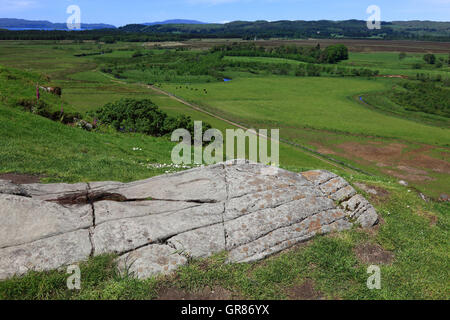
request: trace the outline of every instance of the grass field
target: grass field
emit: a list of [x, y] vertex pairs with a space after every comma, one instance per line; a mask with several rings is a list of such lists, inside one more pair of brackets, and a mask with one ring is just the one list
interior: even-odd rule
[[[61, 182], [98, 181], [112, 180], [119, 181], [130, 181], [146, 178], [164, 173], [164, 169], [147, 168], [147, 164], [162, 163], [169, 163], [171, 150], [174, 144], [163, 138], [157, 138], [136, 134], [121, 134], [113, 132], [99, 133], [88, 132], [49, 120], [42, 117], [7, 107], [1, 106], [0, 111], [0, 131], [3, 138], [0, 142], [0, 160], [1, 166], [0, 173], [13, 172], [40, 175], [43, 181]], [[139, 148], [143, 151], [134, 151], [133, 148]]]
[[[215, 83], [198, 85], [192, 84], [188, 88], [165, 84], [162, 88], [195, 103], [228, 119], [243, 123], [249, 127], [260, 128], [280, 128], [282, 137], [294, 142], [310, 146], [361, 167], [375, 174], [386, 174], [412, 181], [420, 190], [435, 197], [448, 192], [449, 181], [448, 150], [450, 138], [448, 129], [429, 125], [387, 115], [366, 107], [353, 97], [375, 91], [385, 90], [393, 85], [390, 79], [373, 80], [345, 78], [308, 78], [274, 77], [239, 78], [227, 83]], [[429, 151], [423, 153], [428, 157], [419, 163], [414, 161], [415, 155], [407, 151], [418, 150], [428, 146]], [[410, 173], [415, 167], [424, 171], [421, 177]], [[388, 154], [392, 144], [399, 144], [395, 153]], [[441, 151], [438, 157], [428, 152], [435, 149]], [[358, 146], [369, 146], [367, 152], [362, 152]], [[204, 94], [202, 90], [195, 91], [190, 88], [207, 89], [208, 94]], [[435, 164], [439, 162], [440, 169], [436, 170]]]
[[[280, 146], [281, 166], [290, 170], [327, 169], [341, 175], [353, 184], [362, 183], [382, 191], [377, 196], [357, 189], [374, 204], [382, 219], [381, 225], [371, 232], [358, 229], [316, 238], [312, 241], [259, 263], [234, 265], [224, 264], [224, 254], [208, 259], [192, 262], [172, 276], [141, 281], [117, 275], [114, 271], [113, 256], [100, 256], [82, 264], [82, 274], [88, 275], [81, 291], [67, 291], [65, 284], [67, 275], [63, 272], [32, 273], [24, 277], [0, 282], [0, 299], [151, 299], [163, 296], [167, 289], [194, 297], [206, 287], [223, 289], [229, 298], [268, 299], [303, 298], [295, 294], [305, 285], [312, 285], [317, 298], [334, 299], [449, 299], [449, 203], [421, 200], [417, 190], [435, 198], [443, 193], [450, 194], [450, 137], [448, 125], [434, 126], [417, 119], [410, 119], [401, 114], [393, 115], [363, 104], [358, 97], [390, 90], [399, 80], [394, 79], [354, 77], [303, 77], [262, 75], [234, 72], [232, 82], [188, 83], [160, 83], [161, 89], [181, 97], [218, 116], [255, 128], [280, 128], [282, 138], [316, 150], [323, 155], [362, 169], [372, 175], [361, 174], [299, 148], [284, 144]], [[109, 180], [130, 181], [163, 174], [166, 169], [155, 169], [147, 164], [170, 163], [170, 154], [173, 144], [166, 139], [134, 134], [124, 134], [106, 129], [100, 132], [88, 132], [8, 106], [0, 100], [0, 173], [37, 174], [43, 182], [69, 182]], [[75, 54], [98, 52], [99, 44], [92, 43], [36, 42], [6, 42], [0, 43], [0, 65], [49, 76], [51, 85], [63, 87], [62, 101], [50, 96], [43, 97], [82, 113], [95, 110], [107, 103], [123, 98], [149, 98], [170, 116], [183, 114], [207, 122], [221, 131], [234, 126], [217, 118], [189, 107], [149, 88], [135, 79], [118, 80], [99, 71], [102, 59], [127, 59], [143, 47], [133, 44], [121, 43], [101, 46], [115, 51], [101, 55], [75, 57]], [[349, 60], [341, 64], [356, 67], [378, 67], [388, 74], [414, 74], [409, 65], [417, 62], [422, 54], [410, 54], [399, 63], [398, 52], [352, 53]], [[373, 291], [366, 288], [367, 268], [370, 264], [382, 264], [382, 289]], [[0, 91], [9, 94], [34, 95], [34, 78], [19, 90], [2, 77]], [[372, 245], [391, 257], [393, 261], [365, 261], [359, 253]], [[226, 59], [244, 59], [262, 62], [299, 64], [293, 60], [258, 58], [234, 57]], [[434, 70], [430, 69], [416, 71], [447, 74], [448, 69]], [[407, 180], [411, 187], [403, 187], [397, 183], [399, 179]]]
[[[413, 77], [415, 77], [417, 73], [426, 73], [432, 75], [440, 75], [448, 78], [450, 75], [450, 67], [445, 65], [441, 68], [437, 68], [433, 65], [426, 65], [423, 59], [423, 53], [407, 53], [406, 58], [402, 59], [399, 59], [399, 52], [386, 52], [368, 53], [352, 52], [350, 55], [350, 59], [341, 63], [342, 65], [349, 66], [353, 66], [373, 68], [379, 70], [381, 74], [390, 75], [403, 75]], [[447, 59], [449, 54], [436, 54], [436, 58], [442, 58]], [[418, 69], [413, 68], [415, 64], [420, 64], [422, 68]]]

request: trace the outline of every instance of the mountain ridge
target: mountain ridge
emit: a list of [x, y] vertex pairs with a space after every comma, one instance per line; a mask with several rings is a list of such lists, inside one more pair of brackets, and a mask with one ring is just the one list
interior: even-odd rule
[[[11, 18], [0, 18], [0, 29], [20, 29], [55, 30], [68, 30], [67, 23], [55, 23], [45, 20], [31, 20]], [[85, 30], [100, 29], [116, 29], [117, 27], [113, 25], [101, 23], [93, 23], [89, 24], [83, 23], [81, 25], [81, 29]]]

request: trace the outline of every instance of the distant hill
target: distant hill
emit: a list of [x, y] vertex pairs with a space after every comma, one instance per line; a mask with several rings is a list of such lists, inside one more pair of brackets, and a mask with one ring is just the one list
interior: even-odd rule
[[362, 20], [329, 21], [331, 20], [305, 21], [301, 20], [295, 21], [282, 20], [284, 21], [238, 21], [222, 24], [173, 24], [175, 23], [145, 25], [139, 24], [127, 25], [119, 29], [127, 32], [138, 32], [158, 34], [178, 34], [187, 37], [204, 37], [229, 38], [233, 37], [246, 39], [291, 38], [351, 38], [425, 40], [433, 40], [450, 41], [450, 22], [410, 21], [382, 22], [381, 29], [370, 30], [367, 26], [367, 22]]
[[[47, 21], [36, 21], [20, 19], [6, 18], [0, 18], [0, 29], [19, 30], [67, 30], [67, 23], [54, 23]], [[81, 28], [84, 30], [105, 29], [116, 29], [116, 27], [112, 25], [98, 23], [100, 24], [81, 24]]]
[[150, 26], [157, 25], [178, 24], [192, 24], [196, 25], [203, 24], [207, 24], [204, 22], [202, 22], [194, 20], [176, 19], [173, 19], [171, 20], [167, 20], [159, 22], [155, 22], [143, 23], [142, 25]]

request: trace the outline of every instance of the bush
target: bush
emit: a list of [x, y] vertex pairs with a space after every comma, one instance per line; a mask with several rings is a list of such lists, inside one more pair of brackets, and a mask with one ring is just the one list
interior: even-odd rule
[[346, 46], [340, 44], [338, 45], [332, 45], [327, 47], [323, 53], [322, 56], [321, 60], [327, 63], [329, 63], [333, 64], [343, 60], [348, 60], [349, 56], [348, 49]]
[[102, 123], [113, 126], [117, 131], [138, 132], [160, 137], [163, 133], [164, 122], [167, 115], [159, 110], [157, 106], [152, 101], [147, 99], [143, 100], [123, 99], [122, 100], [112, 103], [107, 104], [96, 113], [98, 120]]
[[321, 69], [320, 66], [312, 64], [308, 64], [307, 67], [307, 75], [311, 77], [316, 77], [320, 76]]
[[397, 104], [402, 106], [407, 110], [416, 112], [420, 111], [421, 112], [443, 116], [449, 118], [450, 116], [450, 102], [448, 89], [436, 85], [429, 81], [420, 84], [412, 83], [405, 83], [401, 86], [406, 90], [395, 90], [391, 96], [391, 100]]
[[425, 54], [423, 58], [426, 63], [431, 64], [435, 64], [436, 60], [436, 56], [433, 54]]
[[[170, 117], [162, 111], [149, 99], [140, 100], [130, 99], [123, 99], [116, 102], [107, 104], [102, 108], [95, 112], [95, 116], [102, 124], [109, 125], [121, 132], [137, 132], [155, 136], [162, 136], [171, 134], [175, 129], [183, 128], [189, 131], [193, 138], [194, 132], [194, 123], [190, 117], [182, 115], [176, 118]], [[204, 124], [203, 129], [206, 130], [212, 127], [208, 124]]]
[[144, 55], [141, 51], [137, 51], [135, 52], [134, 52], [132, 56], [133, 58], [142, 57]]
[[304, 66], [300, 67], [295, 71], [295, 75], [298, 77], [305, 77], [306, 75], [306, 70], [302, 67]]

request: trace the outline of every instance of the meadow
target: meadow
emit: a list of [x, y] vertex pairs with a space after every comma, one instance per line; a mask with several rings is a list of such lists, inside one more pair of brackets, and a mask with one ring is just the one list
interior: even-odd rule
[[[69, 182], [113, 180], [132, 181], [166, 173], [167, 168], [154, 168], [153, 164], [169, 164], [172, 144], [167, 137], [153, 137], [135, 133], [120, 133], [108, 128], [90, 132], [24, 111], [10, 102], [19, 97], [32, 98], [35, 94], [35, 81], [45, 81], [46, 85], [60, 86], [63, 90], [62, 99], [44, 93], [42, 99], [50, 104], [85, 115], [121, 98], [150, 99], [170, 116], [186, 115], [196, 120], [201, 120], [222, 131], [235, 127], [221, 118], [252, 128], [279, 128], [284, 142], [280, 145], [281, 167], [297, 172], [313, 169], [327, 169], [343, 176], [373, 203], [382, 218], [379, 226], [373, 231], [354, 230], [322, 237], [258, 263], [235, 265], [225, 264], [223, 255], [192, 262], [172, 276], [143, 280], [118, 276], [114, 271], [113, 256], [96, 257], [82, 264], [82, 273], [89, 276], [81, 291], [66, 290], [64, 272], [31, 273], [25, 277], [0, 282], [0, 299], [155, 299], [170, 289], [190, 298], [206, 288], [224, 289], [229, 298], [268, 299], [299, 299], [298, 290], [307, 284], [313, 287], [313, 298], [336, 299], [448, 299], [449, 223], [449, 203], [434, 201], [443, 193], [450, 194], [449, 144], [450, 139], [448, 118], [399, 112], [394, 114], [388, 104], [377, 106], [377, 97], [408, 80], [382, 77], [388, 75], [415, 75], [418, 71], [411, 67], [417, 63], [423, 64], [421, 72], [448, 77], [448, 65], [438, 69], [424, 64], [421, 53], [408, 53], [405, 59], [399, 60], [399, 52], [350, 52], [350, 59], [337, 64], [350, 68], [377, 68], [381, 77], [323, 75], [303, 77], [294, 76], [295, 67], [305, 63], [287, 59], [256, 57], [224, 57], [225, 61], [245, 63], [233, 67], [229, 65], [218, 71], [233, 79], [228, 82], [210, 75], [179, 74], [165, 82], [163, 77], [153, 84], [163, 91], [153, 90], [146, 79], [156, 74], [142, 67], [142, 63], [171, 64], [177, 61], [161, 63], [159, 55], [191, 57], [202, 51], [180, 51], [170, 47], [156, 48], [121, 42], [115, 44], [42, 41], [2, 41], [0, 45], [0, 66], [10, 74], [24, 76], [23, 84], [0, 77], [0, 135], [0, 174], [11, 173], [34, 175], [44, 182]], [[367, 266], [374, 263], [382, 265], [383, 289], [372, 291], [366, 288]], [[393, 261], [365, 261], [359, 253], [374, 246]], [[110, 67], [116, 70], [123, 69], [123, 79], [101, 69]], [[285, 75], [273, 74], [274, 68], [287, 65], [289, 73]], [[376, 195], [365, 192], [360, 183], [380, 191]], [[408, 181], [408, 188], [399, 184], [399, 179]], [[195, 104], [197, 109], [189, 107], [182, 100]], [[424, 202], [419, 193], [431, 198]], [[175, 94], [181, 101], [163, 93]]]
[[[295, 77], [296, 67], [307, 66], [304, 62], [282, 58], [225, 56], [221, 59], [197, 49], [198, 43], [191, 41], [156, 47], [133, 43], [104, 44], [91, 42], [6, 41], [1, 44], [0, 64], [12, 67], [43, 73], [51, 79], [50, 84], [63, 87], [63, 101], [81, 113], [95, 110], [110, 102], [125, 98], [150, 99], [170, 115], [184, 114], [208, 123], [223, 131], [230, 125], [146, 87], [147, 83], [155, 84], [161, 89], [199, 106], [207, 111], [250, 128], [280, 128], [283, 140], [320, 153], [319, 157], [289, 144], [282, 144], [281, 165], [305, 168], [320, 166], [345, 170], [349, 168], [336, 163], [344, 163], [375, 175], [381, 175], [406, 180], [429, 197], [437, 198], [443, 193], [448, 193], [449, 178], [448, 151], [449, 143], [448, 118], [417, 112], [406, 112], [388, 99], [388, 92], [409, 80], [389, 76], [416, 77], [417, 72], [448, 79], [449, 67], [446, 63], [439, 67], [423, 62], [423, 53], [408, 52], [401, 58], [395, 46], [391, 52], [349, 52], [349, 59], [339, 62], [336, 66], [350, 70], [364, 68], [379, 70], [379, 77], [342, 76], [325, 73], [320, 77]], [[445, 60], [447, 54], [437, 53], [435, 58]], [[231, 82], [223, 82], [219, 76], [231, 78]], [[200, 61], [193, 74], [193, 61]], [[322, 68], [337, 68], [333, 65], [322, 64]], [[418, 63], [421, 69], [412, 69]], [[111, 73], [102, 71], [110, 69]]]

